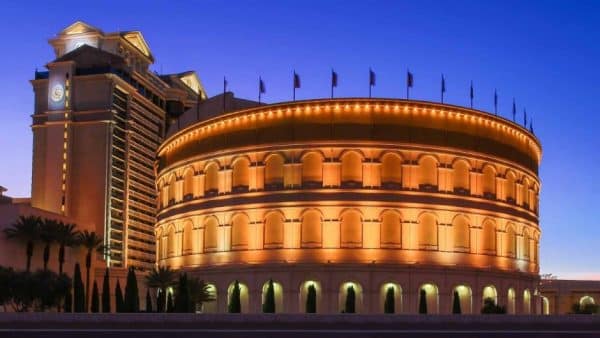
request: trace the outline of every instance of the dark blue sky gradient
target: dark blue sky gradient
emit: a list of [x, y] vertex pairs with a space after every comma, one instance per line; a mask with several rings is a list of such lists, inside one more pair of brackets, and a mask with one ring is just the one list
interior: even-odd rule
[[222, 79], [225, 74], [237, 97], [256, 99], [258, 75], [262, 76], [267, 85], [266, 102], [291, 100], [291, 73], [294, 68], [301, 75], [302, 87], [296, 94], [299, 99], [329, 96], [329, 71], [333, 66], [340, 76], [336, 96], [366, 96], [368, 92], [368, 68], [372, 67], [378, 75], [373, 97], [405, 97], [405, 69], [410, 68], [416, 78], [411, 98], [439, 101], [440, 74], [445, 73], [447, 85], [446, 102], [468, 106], [469, 81], [474, 80], [476, 108], [493, 112], [493, 90], [498, 89], [501, 115], [509, 116], [513, 96], [517, 101], [519, 122], [525, 106], [543, 146], [541, 213], [542, 238], [541, 247], [542, 272], [553, 273], [563, 277], [587, 277], [600, 271], [598, 250], [600, 246], [599, 193], [600, 138], [598, 134], [600, 82], [600, 2], [586, 1], [405, 1], [150, 1], [133, 4], [127, 1], [28, 2], [20, 1], [3, 4], [0, 23], [4, 40], [0, 60], [3, 67], [0, 108], [3, 131], [0, 135], [0, 154], [5, 163], [0, 168], [0, 185], [7, 187], [12, 196], [29, 196], [31, 175], [31, 133], [30, 128], [33, 99], [30, 81], [36, 67], [41, 69], [54, 55], [46, 40], [74, 21], [82, 20], [107, 32], [119, 30], [142, 30], [157, 62], [153, 68], [164, 73], [197, 70], [210, 96], [222, 91]]

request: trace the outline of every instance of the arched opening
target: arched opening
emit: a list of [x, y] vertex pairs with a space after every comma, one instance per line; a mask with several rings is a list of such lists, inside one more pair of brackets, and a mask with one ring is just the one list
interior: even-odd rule
[[171, 205], [175, 203], [176, 201], [176, 177], [173, 173], [169, 178], [168, 191], [168, 204]]
[[[417, 299], [418, 303], [418, 307], [419, 313], [433, 314], [439, 314], [439, 296], [438, 287], [434, 284], [428, 283], [422, 285], [419, 289], [418, 297]], [[423, 312], [425, 306], [426, 311]]]
[[[245, 283], [238, 282], [239, 292], [239, 299], [240, 309], [241, 309], [240, 313], [249, 313], [249, 290]], [[237, 300], [233, 299], [234, 295], [235, 287], [236, 282], [232, 282], [228, 287], [227, 296], [227, 301], [228, 307], [233, 303], [237, 303]]]
[[402, 158], [398, 154], [392, 153], [387, 153], [381, 157], [381, 184], [383, 188], [392, 189], [397, 189], [401, 188], [402, 184]]
[[194, 183], [193, 185], [194, 172], [192, 168], [187, 168], [185, 171], [183, 178], [183, 200], [185, 201], [190, 200], [194, 198]]
[[399, 213], [393, 210], [387, 210], [382, 213], [381, 218], [380, 240], [380, 244], [382, 248], [400, 248], [402, 244], [402, 223], [401, 218]]
[[470, 228], [468, 219], [462, 215], [457, 215], [453, 220], [452, 227], [453, 249], [454, 251], [463, 252], [469, 252], [470, 246]]
[[[283, 290], [282, 286], [279, 282], [273, 281], [274, 302], [275, 308], [274, 313], [280, 313], [285, 312], [284, 309]], [[262, 291], [262, 300], [261, 304], [263, 305], [263, 313], [264, 311], [264, 307], [268, 301], [268, 297], [269, 281], [268, 281], [263, 284]]]
[[165, 258], [164, 256], [162, 240], [163, 237], [162, 232], [162, 228], [158, 228], [156, 231], [155, 236], [155, 247], [157, 259], [158, 260]]
[[424, 156], [419, 160], [418, 177], [418, 181], [419, 189], [429, 191], [433, 190], [437, 190], [438, 182], [437, 165], [437, 161], [434, 157], [430, 156]]
[[267, 157], [265, 163], [264, 185], [266, 190], [275, 190], [283, 188], [284, 180], [284, 159], [281, 155], [277, 154], [272, 154]]
[[458, 160], [454, 162], [453, 168], [454, 190], [455, 193], [466, 195], [470, 193], [470, 181], [469, 164], [464, 160]]
[[530, 241], [531, 239], [528, 231], [526, 230], [528, 229], [524, 229], [523, 234], [523, 238], [522, 249], [523, 259], [528, 260], [530, 259]]
[[513, 288], [509, 288], [508, 290], [507, 305], [507, 310], [508, 314], [516, 314], [516, 293], [514, 289]]
[[247, 215], [242, 213], [234, 215], [232, 219], [231, 234], [231, 250], [244, 250], [248, 249], [249, 241], [249, 220]]
[[496, 172], [494, 168], [490, 165], [484, 165], [482, 172], [482, 184], [483, 194], [485, 198], [494, 199], [496, 198]]
[[341, 158], [341, 186], [353, 188], [358, 187], [362, 187], [363, 173], [362, 162], [362, 158], [360, 154], [354, 151], [350, 151], [343, 154]]
[[487, 219], [483, 222], [482, 229], [482, 249], [483, 253], [494, 254], [496, 251], [496, 228], [495, 223], [491, 220]]
[[214, 301], [206, 302], [202, 303], [201, 312], [204, 313], [217, 313], [218, 311], [218, 291], [215, 285], [211, 283], [207, 283], [207, 291], [211, 293], [214, 297]]
[[489, 285], [485, 287], [484, 287], [482, 295], [482, 302], [483, 304], [486, 299], [492, 299], [497, 306], [498, 302], [497, 291], [494, 285]]
[[381, 285], [380, 292], [380, 310], [384, 313], [398, 313], [398, 314], [403, 312], [402, 295], [402, 289], [400, 285], [396, 283], [392, 282], [388, 282]]
[[541, 296], [542, 300], [542, 314], [545, 315], [550, 315], [550, 303], [548, 298], [544, 296]]
[[205, 186], [204, 184], [205, 191], [205, 195], [210, 196], [217, 195], [219, 191], [219, 176], [218, 178], [219, 167], [217, 163], [211, 162], [205, 169]]
[[161, 238], [161, 245], [160, 245], [162, 252], [161, 252], [163, 260], [169, 257], [168, 240], [169, 239], [168, 234], [168, 230], [167, 230]]
[[454, 296], [458, 296], [460, 307], [460, 314], [473, 314], [472, 305], [472, 291], [470, 287], [466, 285], [457, 285], [453, 290], [452, 299], [452, 303], [451, 303], [453, 307], [451, 313], [455, 313], [454, 310]]
[[321, 215], [318, 211], [313, 209], [314, 210], [308, 210], [302, 215], [301, 232], [301, 245], [303, 248], [320, 247], [322, 246], [322, 224]]
[[264, 233], [264, 248], [282, 248], [284, 243], [284, 216], [280, 212], [276, 211], [272, 211], [267, 214], [265, 218]]
[[340, 286], [338, 299], [339, 311], [342, 313], [362, 313], [363, 297], [363, 291], [362, 287], [359, 283], [353, 282], [345, 282]]
[[505, 255], [509, 257], [516, 257], [516, 235], [514, 227], [514, 225], [510, 223], [507, 225], [506, 232], [505, 251]]
[[529, 290], [527, 289], [525, 289], [523, 293], [523, 313], [526, 314], [531, 314], [531, 294]]
[[172, 257], [175, 256], [176, 252], [175, 228], [175, 227], [171, 225], [168, 229], [167, 236], [167, 247], [168, 257]]
[[356, 210], [348, 210], [342, 214], [341, 218], [340, 233], [340, 239], [341, 247], [362, 247], [362, 218], [360, 213]]
[[438, 246], [438, 229], [437, 220], [435, 215], [431, 213], [424, 213], [419, 217], [418, 232], [418, 244], [420, 249], [433, 250], [437, 250]]
[[250, 172], [249, 168], [250, 166], [250, 162], [246, 157], [241, 157], [236, 160], [233, 164], [232, 175], [232, 190], [235, 192], [246, 192], [249, 190]]
[[322, 290], [320, 282], [312, 280], [303, 282], [300, 287], [299, 298], [299, 312], [304, 313], [321, 313]]
[[581, 297], [579, 301], [579, 304], [581, 308], [591, 305], [595, 305], [595, 301], [594, 298], [588, 295], [584, 295], [586, 296]]
[[209, 217], [204, 224], [204, 252], [214, 251], [218, 250], [218, 220], [214, 217]]
[[530, 207], [530, 192], [529, 194], [530, 188], [530, 183], [527, 177], [524, 177], [522, 181], [522, 204], [524, 208], [529, 209]]
[[184, 223], [183, 232], [183, 254], [189, 254], [193, 252], [194, 251], [193, 224], [192, 222], [188, 220]]
[[516, 199], [515, 198], [515, 187], [516, 189], [515, 180], [515, 176], [514, 172], [510, 171], [509, 170], [506, 174], [505, 187], [506, 201], [509, 203], [515, 203]]
[[321, 187], [323, 180], [323, 159], [321, 154], [316, 152], [310, 152], [302, 157], [302, 184], [304, 187], [311, 188]]

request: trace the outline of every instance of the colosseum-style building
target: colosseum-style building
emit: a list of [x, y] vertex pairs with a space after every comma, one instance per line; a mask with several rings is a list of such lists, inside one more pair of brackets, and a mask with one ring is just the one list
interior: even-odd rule
[[531, 132], [510, 121], [481, 111], [430, 102], [389, 99], [323, 99], [264, 105], [203, 118], [171, 135], [159, 148], [157, 166], [160, 207], [156, 229], [157, 262], [161, 266], [184, 269], [211, 283], [218, 300], [205, 305], [205, 312], [225, 312], [235, 279], [240, 282], [242, 312], [260, 312], [268, 280], [274, 280], [277, 312], [304, 313], [308, 286], [316, 286], [318, 313], [340, 313], [350, 284], [356, 291], [356, 310], [360, 313], [383, 313], [386, 290], [393, 288], [396, 313], [418, 313], [420, 290], [425, 290], [428, 313], [451, 313], [455, 290], [459, 293], [462, 313], [479, 313], [484, 298], [492, 298], [510, 313], [540, 313], [542, 298], [538, 296], [540, 232], [538, 214], [540, 143]]

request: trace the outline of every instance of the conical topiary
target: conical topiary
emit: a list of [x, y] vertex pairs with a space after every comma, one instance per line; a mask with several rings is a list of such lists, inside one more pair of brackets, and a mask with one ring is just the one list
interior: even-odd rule
[[149, 288], [148, 290], [147, 288], [146, 299], [146, 312], [149, 313], [153, 312], [152, 305], [152, 301]]
[[129, 268], [127, 276], [127, 283], [125, 289], [124, 303], [125, 307], [122, 311], [132, 313], [139, 312], [139, 292], [137, 283], [137, 279], [133, 268]]
[[110, 289], [109, 272], [109, 268], [107, 267], [104, 275], [102, 289], [102, 312], [105, 313], [110, 313], [111, 311], [111, 304]]
[[426, 291], [423, 289], [420, 290], [419, 301], [419, 313], [422, 314], [427, 314], [427, 298]]
[[165, 296], [165, 292], [159, 289], [157, 295], [157, 312], [161, 313], [165, 312], [165, 305], [166, 301]]
[[115, 291], [115, 298], [116, 312], [121, 313], [121, 312], [125, 312], [125, 308], [123, 296], [119, 280], [117, 280]]
[[266, 292], [265, 297], [265, 301], [263, 304], [263, 313], [275, 313], [276, 308], [275, 301], [274, 284], [271, 278], [268, 283]]
[[91, 302], [91, 312], [93, 313], [97, 313], [100, 311], [99, 306], [100, 308], [99, 293], [99, 292], [97, 284], [95, 280], [94, 280], [93, 284], [93, 288]]
[[395, 292], [394, 287], [390, 286], [386, 289], [386, 293], [384, 305], [384, 313], [388, 314], [392, 314], [395, 313]]
[[64, 312], [67, 313], [71, 313], [73, 309], [72, 308], [73, 306], [72, 291], [69, 289], [67, 293], [65, 294], [64, 305]]
[[316, 313], [316, 289], [313, 283], [308, 286], [306, 304], [306, 313]]
[[236, 280], [234, 284], [230, 299], [228, 306], [228, 312], [231, 313], [241, 313], [241, 303], [240, 286], [238, 281]]
[[453, 294], [453, 302], [452, 313], [455, 314], [460, 314], [462, 313], [461, 308], [460, 298], [459, 294], [457, 290], [455, 290]]
[[354, 313], [356, 312], [355, 307], [355, 299], [356, 297], [354, 287], [351, 285], [347, 287], [347, 291], [345, 304], [344, 313]]
[[73, 292], [73, 308], [74, 312], [85, 312], [85, 296], [84, 285], [82, 279], [80, 267], [79, 263], [76, 263], [74, 271]]
[[174, 304], [172, 294], [173, 293], [169, 292], [167, 294], [167, 312], [169, 313], [173, 313], [174, 311]]

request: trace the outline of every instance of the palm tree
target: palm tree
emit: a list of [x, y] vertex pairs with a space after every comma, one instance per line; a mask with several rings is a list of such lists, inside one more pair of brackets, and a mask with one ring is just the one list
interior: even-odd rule
[[85, 308], [87, 313], [88, 308], [89, 290], [90, 271], [92, 260], [92, 255], [94, 251], [99, 251], [103, 250], [103, 239], [94, 232], [90, 232], [86, 230], [79, 234], [78, 239], [78, 243], [82, 246], [87, 249], [86, 260], [86, 279]]
[[56, 241], [56, 236], [59, 225], [57, 221], [49, 219], [43, 219], [40, 225], [40, 240], [44, 243], [43, 260], [43, 270], [47, 272], [48, 261], [49, 263], [51, 245]]
[[212, 286], [204, 281], [197, 278], [191, 278], [188, 280], [188, 284], [190, 299], [194, 308], [191, 310], [195, 310], [198, 304], [200, 307], [207, 302], [211, 302], [216, 300], [216, 296], [214, 293]]
[[[159, 267], [152, 270], [146, 277], [146, 283], [148, 287], [157, 288], [159, 292], [166, 294], [168, 288], [174, 285], [176, 277], [176, 272], [169, 267]], [[161, 308], [160, 307], [157, 303], [157, 308]], [[167, 297], [164, 298], [167, 299]]]
[[63, 267], [65, 259], [65, 247], [70, 247], [75, 245], [79, 235], [79, 232], [75, 230], [76, 226], [75, 224], [66, 224], [62, 222], [59, 222], [58, 227], [56, 234], [56, 240], [59, 245], [59, 254], [58, 258], [59, 264], [59, 275], [63, 274]]
[[14, 239], [26, 243], [26, 255], [27, 259], [26, 268], [26, 272], [30, 272], [31, 260], [33, 254], [35, 242], [39, 239], [41, 219], [36, 216], [20, 216], [17, 221], [8, 228], [4, 230], [5, 234], [8, 239]]

